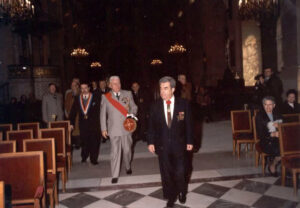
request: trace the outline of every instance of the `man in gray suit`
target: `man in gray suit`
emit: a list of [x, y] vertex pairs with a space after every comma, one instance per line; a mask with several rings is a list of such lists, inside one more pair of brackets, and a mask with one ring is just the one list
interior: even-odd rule
[[[109, 85], [112, 91], [103, 95], [101, 104], [100, 117], [102, 135], [105, 139], [110, 137], [111, 145], [111, 161], [112, 183], [117, 183], [119, 175], [121, 162], [121, 154], [123, 151], [123, 157], [125, 164], [127, 174], [131, 174], [132, 172], [130, 163], [131, 159], [131, 152], [132, 140], [131, 133], [125, 130], [123, 124], [126, 118], [124, 111], [130, 114], [137, 114], [137, 107], [133, 99], [131, 91], [121, 90], [121, 85], [119, 76], [112, 76], [109, 80]], [[121, 104], [120, 108], [115, 107]], [[119, 110], [123, 108], [123, 112]]]
[[45, 94], [42, 99], [42, 111], [43, 121], [46, 123], [53, 121], [56, 121], [63, 120], [63, 107], [62, 109], [63, 104], [62, 95], [56, 92], [56, 86], [54, 83], [50, 83], [49, 85], [49, 89], [48, 93]]

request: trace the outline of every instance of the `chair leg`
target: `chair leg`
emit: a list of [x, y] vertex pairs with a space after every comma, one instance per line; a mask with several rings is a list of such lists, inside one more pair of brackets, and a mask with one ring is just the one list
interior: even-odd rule
[[264, 177], [265, 173], [265, 168], [266, 164], [264, 163], [266, 162], [265, 155], [261, 155], [262, 163], [262, 172]]
[[67, 191], [66, 190], [66, 169], [64, 168], [62, 172], [62, 183], [63, 187], [61, 188], [63, 188], [63, 192]]
[[236, 140], [233, 139], [233, 155], [235, 155], [236, 151]]
[[295, 170], [292, 170], [293, 177], [293, 181], [294, 195], [297, 195], [297, 174]]
[[286, 169], [282, 164], [282, 169], [281, 178], [281, 182], [282, 186], [285, 186], [285, 181], [286, 173]]
[[241, 144], [239, 143], [236, 145], [238, 145], [237, 149], [238, 147], [237, 151], [238, 159], [240, 158], [240, 154]]
[[256, 151], [255, 154], [255, 167], [258, 167], [259, 163], [259, 156], [260, 156], [259, 152]]
[[253, 151], [254, 149], [254, 144], [252, 142], [250, 145], [250, 150]]
[[58, 186], [57, 181], [54, 188], [54, 196], [55, 204], [58, 205], [59, 204], [58, 197]]
[[68, 173], [70, 173], [72, 160], [71, 157], [72, 157], [69, 153], [67, 157], [68, 161]]
[[47, 191], [49, 196], [50, 206], [52, 208], [54, 208], [54, 201], [53, 194], [53, 190], [49, 190], [49, 192]]

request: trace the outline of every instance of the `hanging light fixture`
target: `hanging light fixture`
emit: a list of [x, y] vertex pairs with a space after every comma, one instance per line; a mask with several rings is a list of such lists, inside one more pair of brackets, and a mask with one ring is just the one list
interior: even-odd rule
[[177, 53], [184, 53], [186, 50], [183, 45], [179, 45], [177, 42], [176, 44], [171, 46], [168, 52], [168, 53], [172, 54]]
[[89, 53], [85, 50], [87, 49], [81, 48], [75, 48], [77, 49], [73, 49], [72, 53], [71, 51], [71, 56], [74, 57], [85, 57], [89, 55]]
[[153, 65], [161, 65], [163, 62], [159, 59], [153, 59], [150, 64]]
[[0, 21], [3, 20], [7, 22], [10, 21], [20, 21], [32, 18], [34, 14], [34, 9], [35, 9], [33, 4], [32, 1], [28, 0], [0, 0]]
[[90, 67], [95, 69], [96, 68], [101, 68], [101, 66], [102, 66], [100, 62], [92, 62], [90, 66]]

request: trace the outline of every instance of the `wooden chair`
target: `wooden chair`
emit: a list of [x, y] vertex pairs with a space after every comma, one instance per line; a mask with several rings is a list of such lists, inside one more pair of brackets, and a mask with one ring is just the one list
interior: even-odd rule
[[282, 114], [283, 118], [283, 122], [286, 123], [296, 122], [300, 122], [300, 114]]
[[17, 129], [20, 130], [24, 130], [31, 129], [33, 132], [33, 138], [38, 138], [40, 126], [40, 123], [38, 122], [33, 122], [31, 123], [18, 123], [17, 125]]
[[2, 181], [0, 181], [0, 208], [5, 208], [5, 197], [4, 186], [4, 182]]
[[0, 141], [3, 141], [3, 132], [0, 132]]
[[283, 187], [285, 185], [286, 169], [287, 169], [291, 170], [293, 177], [293, 181], [294, 193], [297, 194], [297, 174], [300, 173], [300, 122], [295, 122], [293, 123], [284, 123], [279, 125], [279, 133], [280, 149], [280, 153], [282, 161], [282, 171], [281, 175], [282, 179], [282, 183]]
[[13, 129], [13, 125], [11, 124], [0, 124], [0, 132], [2, 132], [3, 139], [1, 140], [6, 140], [6, 134], [7, 136], [6, 132], [8, 131], [12, 131]]
[[56, 159], [55, 146], [55, 142], [54, 138], [50, 138], [48, 139], [36, 139], [24, 140], [23, 142], [24, 152], [33, 151], [42, 151], [44, 152], [44, 156], [46, 156], [46, 161], [47, 175], [46, 179], [47, 185], [47, 194], [49, 195], [50, 207], [54, 208], [54, 200], [57, 205], [58, 203], [58, 198], [56, 170]]
[[72, 151], [71, 138], [71, 134], [70, 121], [68, 120], [64, 121], [57, 121], [49, 122], [48, 127], [51, 128], [63, 128], [65, 129], [66, 143], [66, 149], [68, 164], [68, 172], [70, 172], [72, 165]]
[[15, 153], [16, 151], [16, 141], [0, 141], [0, 154], [3, 153]]
[[262, 164], [262, 171], [263, 175], [265, 175], [266, 159], [269, 155], [263, 152], [261, 147], [260, 144], [260, 140], [257, 135], [256, 126], [256, 119], [255, 121], [256, 116], [253, 116], [252, 120], [253, 126], [253, 132], [255, 144], [255, 166], [258, 167], [260, 158], [261, 158]]
[[246, 144], [246, 149], [248, 144], [252, 145], [251, 146], [251, 149], [253, 149], [253, 144], [255, 143], [253, 135], [253, 132], [251, 118], [251, 114], [250, 110], [232, 110], [231, 113], [232, 134], [233, 136], [233, 153], [235, 156], [236, 150], [236, 146], [238, 146], [237, 153], [239, 159], [240, 155], [241, 144]]
[[67, 171], [66, 152], [65, 133], [64, 128], [55, 128], [49, 129], [40, 129], [40, 135], [39, 137], [43, 139], [46, 138], [54, 138], [55, 140], [56, 160], [56, 164], [57, 172], [61, 173], [61, 177], [63, 186], [63, 191], [64, 193], [66, 189], [67, 175]]
[[15, 140], [17, 145], [17, 152], [22, 152], [23, 150], [23, 140], [26, 139], [33, 139], [33, 134], [32, 130], [18, 130], [14, 131], [8, 131], [7, 134], [7, 140], [12, 141], [10, 140]]
[[43, 152], [39, 151], [40, 152], [28, 152], [10, 153], [0, 154], [0, 180], [5, 182], [11, 189], [12, 203], [13, 207], [17, 205], [23, 205], [22, 208], [27, 203], [26, 207], [40, 207], [44, 208], [46, 204], [44, 193], [45, 186], [44, 165], [44, 161]]

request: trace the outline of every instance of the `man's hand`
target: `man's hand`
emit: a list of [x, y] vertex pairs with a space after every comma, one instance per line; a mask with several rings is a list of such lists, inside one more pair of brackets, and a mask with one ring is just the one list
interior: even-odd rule
[[155, 146], [153, 145], [148, 145], [148, 150], [152, 153], [154, 154], [155, 152]]
[[189, 144], [187, 144], [187, 151], [191, 151], [193, 149], [193, 145]]
[[275, 128], [279, 128], [277, 127], [279, 126], [277, 122], [274, 122], [273, 125]]
[[108, 135], [108, 134], [106, 130], [105, 130], [103, 132], [102, 130], [102, 135], [106, 140]]
[[271, 135], [273, 137], [279, 137], [279, 132], [277, 130], [276, 132], [272, 132]]

